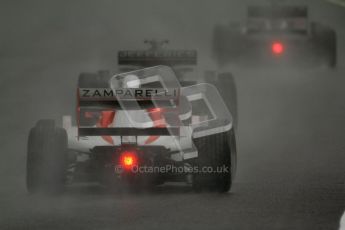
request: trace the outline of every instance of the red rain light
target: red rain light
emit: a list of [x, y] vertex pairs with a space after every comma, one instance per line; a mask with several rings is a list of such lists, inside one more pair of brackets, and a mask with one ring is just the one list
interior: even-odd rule
[[131, 152], [127, 151], [129, 152], [126, 152], [122, 153], [120, 160], [120, 164], [126, 169], [132, 169], [133, 166], [137, 165], [137, 161], [138, 163], [137, 157], [135, 153]]
[[283, 53], [284, 51], [284, 45], [280, 42], [274, 42], [271, 47], [272, 48], [272, 52], [275, 54], [279, 55]]
[[158, 112], [162, 112], [162, 109], [160, 108], [152, 108], [154, 109], [150, 109], [149, 112], [155, 112], [153, 113]]

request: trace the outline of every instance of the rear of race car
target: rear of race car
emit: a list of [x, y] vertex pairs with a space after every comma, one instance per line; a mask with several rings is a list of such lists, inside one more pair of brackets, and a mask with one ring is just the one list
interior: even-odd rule
[[[57, 170], [51, 172], [51, 176], [37, 181], [37, 173], [29, 178], [28, 188], [32, 191], [42, 188], [46, 189], [45, 185], [46, 179], [62, 188], [66, 182], [89, 181], [95, 181], [109, 187], [128, 187], [135, 190], [142, 188], [150, 188], [168, 181], [185, 181], [191, 183], [198, 190], [208, 188], [223, 192], [230, 190], [236, 167], [236, 143], [232, 121], [232, 117], [215, 87], [207, 84], [203, 84], [186, 87], [180, 87], [177, 79], [170, 67], [158, 66], [108, 77], [108, 88], [95, 88], [91, 87], [78, 89], [77, 117], [77, 126], [72, 126], [69, 116], [64, 117], [63, 128], [58, 128], [53, 124], [48, 124], [42, 130], [40, 123], [33, 128], [34, 133], [46, 130], [39, 138], [29, 136], [29, 153], [40, 161], [45, 161], [51, 166], [55, 161]], [[31, 151], [32, 146], [37, 146], [36, 142], [56, 143], [56, 151], [51, 151], [51, 156], [45, 153], [47, 149], [38, 148]], [[28, 176], [38, 169], [43, 175], [49, 169], [43, 167], [39, 164], [28, 163]], [[31, 183], [32, 179], [36, 180], [37, 184]]]
[[[159, 182], [163, 179], [158, 178], [158, 173], [145, 173], [141, 168], [156, 167], [161, 166], [162, 162], [166, 163], [170, 161], [172, 150], [179, 134], [181, 125], [177, 123], [179, 114], [176, 106], [179, 102], [179, 87], [167, 88], [168, 81], [163, 81], [161, 75], [168, 76], [170, 72], [160, 73], [158, 69], [147, 69], [116, 75], [108, 79], [109, 87], [103, 89], [97, 88], [79, 89], [79, 112], [78, 117], [83, 118], [79, 120], [78, 132], [80, 137], [103, 139], [103, 144], [100, 144], [92, 149], [94, 155], [97, 159], [89, 163], [93, 164], [97, 161], [99, 167], [94, 171], [104, 184], [117, 184], [122, 181], [128, 184], [137, 185], [151, 182], [154, 184]], [[81, 122], [87, 116], [96, 116], [96, 123], [92, 124]], [[163, 114], [169, 114], [175, 124], [168, 124]], [[178, 86], [178, 82], [172, 80], [169, 84]], [[157, 97], [157, 103], [152, 98]]]
[[259, 64], [270, 64], [273, 66], [284, 64], [299, 66], [313, 66], [323, 64], [332, 68], [336, 66], [336, 35], [334, 30], [324, 25], [314, 22], [308, 22], [308, 9], [304, 6], [249, 6], [247, 10], [247, 22], [243, 25], [216, 26], [214, 33], [214, 51], [217, 58], [221, 64], [232, 63]]

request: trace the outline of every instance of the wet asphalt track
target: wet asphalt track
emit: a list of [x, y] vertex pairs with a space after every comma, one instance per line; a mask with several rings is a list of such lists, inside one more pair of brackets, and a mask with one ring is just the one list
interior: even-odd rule
[[[178, 48], [200, 48], [201, 64], [211, 69], [209, 38], [212, 25], [216, 22], [226, 23], [228, 19], [241, 18], [244, 3], [228, 3], [224, 0], [215, 3], [210, 1], [189, 1], [182, 6], [173, 1], [150, 0], [148, 5], [135, 8], [135, 1], [54, 1], [34, 1], [26, 2], [2, 1], [0, 12], [1, 25], [0, 50], [0, 103], [1, 107], [0, 136], [1, 155], [0, 166], [0, 229], [235, 229], [283, 229], [320, 230], [337, 229], [345, 203], [344, 183], [345, 175], [345, 61], [344, 32], [345, 10], [329, 4], [317, 1], [312, 4], [312, 18], [331, 24], [338, 31], [339, 49], [339, 69], [331, 71], [322, 68], [313, 70], [254, 70], [232, 67], [238, 85], [239, 99], [239, 162], [237, 179], [230, 194], [195, 194], [189, 187], [178, 185], [159, 186], [153, 193], [135, 194], [111, 194], [94, 185], [69, 187], [62, 197], [28, 196], [24, 188], [26, 139], [29, 129], [39, 117], [59, 118], [61, 114], [71, 113], [74, 108], [74, 93], [77, 75], [82, 70], [93, 71], [102, 68], [113, 68], [117, 48], [141, 48], [141, 39], [155, 37], [170, 38]], [[214, 9], [214, 21], [204, 15]], [[194, 10], [196, 2], [200, 3], [200, 10]]]

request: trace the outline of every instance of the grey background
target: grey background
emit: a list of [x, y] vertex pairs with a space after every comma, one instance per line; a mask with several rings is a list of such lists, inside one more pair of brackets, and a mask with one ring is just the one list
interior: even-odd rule
[[108, 194], [94, 186], [71, 188], [61, 197], [28, 196], [25, 187], [26, 138], [29, 130], [38, 118], [51, 118], [60, 119], [61, 114], [73, 114], [76, 82], [79, 72], [106, 69], [116, 70], [116, 52], [120, 49], [143, 48], [142, 39], [149, 38], [170, 38], [172, 48], [195, 48], [199, 50], [201, 70], [218, 68], [211, 55], [212, 28], [214, 24], [244, 19], [245, 5], [250, 1], [208, 0], [144, 0], [100, 0], [96, 1], [86, 0], [64, 1], [36, 0], [26, 1], [0, 0], [0, 103], [1, 107], [0, 134], [0, 229], [216, 229], [336, 229], [345, 204], [344, 189], [345, 138], [344, 41], [345, 10], [341, 8], [322, 1], [309, 1], [312, 18], [331, 25], [338, 31], [338, 50], [339, 66], [335, 71], [321, 68], [300, 70], [288, 69], [279, 70], [267, 69], [253, 69], [233, 66], [228, 68], [235, 74], [239, 95], [239, 162], [237, 179], [230, 194], [194, 194], [189, 187], [166, 185], [151, 194]]

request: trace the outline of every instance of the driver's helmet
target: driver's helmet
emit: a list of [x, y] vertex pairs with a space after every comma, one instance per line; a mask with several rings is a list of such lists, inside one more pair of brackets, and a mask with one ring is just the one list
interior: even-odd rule
[[124, 77], [123, 77], [121, 81], [113, 79], [110, 83], [112, 89], [113, 88], [140, 88], [141, 84], [140, 85], [140, 80], [138, 76], [134, 74], [129, 74]]
[[129, 74], [127, 75], [123, 78], [122, 85], [123, 88], [140, 88], [140, 80], [138, 76], [133, 74]]

